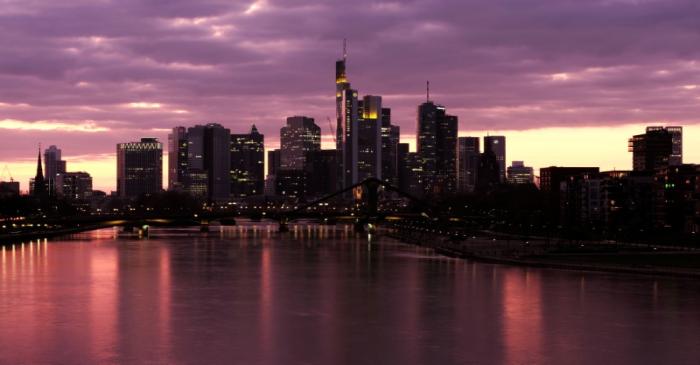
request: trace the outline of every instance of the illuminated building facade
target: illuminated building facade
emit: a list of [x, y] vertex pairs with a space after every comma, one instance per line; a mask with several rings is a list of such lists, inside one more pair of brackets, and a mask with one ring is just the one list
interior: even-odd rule
[[148, 195], [157, 193], [162, 190], [162, 154], [163, 150], [162, 145], [156, 138], [142, 138], [140, 142], [135, 142], [121, 143], [117, 144], [117, 195], [123, 198], [136, 198], [142, 195]]
[[232, 197], [242, 197], [256, 195], [260, 195], [264, 193], [264, 135], [260, 134], [254, 124], [249, 134], [231, 134], [230, 158], [231, 190]]

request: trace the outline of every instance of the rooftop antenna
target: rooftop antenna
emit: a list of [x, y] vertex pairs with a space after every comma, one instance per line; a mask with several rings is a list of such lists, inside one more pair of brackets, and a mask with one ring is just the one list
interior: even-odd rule
[[429, 102], [430, 100], [430, 86], [429, 81], [430, 80], [426, 81], [426, 102]]
[[345, 61], [347, 58], [347, 40], [345, 37], [343, 40], [343, 60]]

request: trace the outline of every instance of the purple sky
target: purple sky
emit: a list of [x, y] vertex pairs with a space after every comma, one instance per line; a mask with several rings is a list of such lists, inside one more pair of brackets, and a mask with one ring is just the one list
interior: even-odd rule
[[432, 99], [447, 106], [449, 112], [459, 116], [461, 131], [525, 130], [550, 127], [608, 126], [659, 121], [689, 126], [700, 121], [700, 0], [572, 0], [338, 1], [122, 0], [0, 0], [0, 164], [28, 158], [37, 143], [60, 145], [66, 155], [114, 154], [115, 143], [151, 134], [164, 139], [168, 127], [215, 121], [241, 133], [255, 123], [270, 141], [277, 140], [284, 117], [296, 114], [313, 116], [327, 135], [326, 115], [334, 118], [334, 60], [340, 56], [343, 37], [349, 40], [349, 81], [363, 94], [383, 95], [404, 135], [415, 130], [415, 106], [424, 99], [425, 79], [431, 80]]

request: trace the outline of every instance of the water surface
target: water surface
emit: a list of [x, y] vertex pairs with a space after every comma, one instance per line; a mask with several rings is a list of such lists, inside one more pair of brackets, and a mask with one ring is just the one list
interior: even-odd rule
[[149, 240], [119, 236], [117, 230], [107, 229], [61, 238], [4, 246], [0, 253], [0, 364], [470, 364], [697, 364], [700, 357], [700, 284], [696, 280], [525, 268], [469, 262], [437, 256], [428, 250], [376, 236], [355, 235], [350, 228], [299, 224], [288, 233], [278, 234], [274, 225], [248, 223], [242, 226], [214, 228], [210, 234], [201, 234], [195, 229], [156, 229]]

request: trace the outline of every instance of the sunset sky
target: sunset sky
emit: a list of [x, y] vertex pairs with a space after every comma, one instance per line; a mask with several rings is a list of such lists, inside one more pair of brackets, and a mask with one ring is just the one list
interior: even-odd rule
[[253, 122], [266, 136], [267, 148], [278, 146], [279, 130], [288, 115], [313, 116], [324, 133], [325, 147], [332, 147], [331, 130], [325, 117], [334, 118], [334, 61], [341, 56], [342, 38], [348, 38], [348, 73], [351, 84], [363, 94], [382, 95], [384, 104], [392, 109], [393, 122], [402, 128], [402, 141], [413, 143], [417, 105], [425, 99], [425, 80], [431, 81], [431, 98], [459, 117], [460, 135], [506, 134], [509, 160], [522, 160], [536, 168], [551, 165], [588, 165], [622, 169], [631, 169], [631, 154], [627, 152], [627, 138], [650, 125], [684, 125], [684, 161], [700, 164], [700, 0], [551, 0], [357, 1], [103, 0], [0, 0], [0, 172], [7, 166], [24, 191], [34, 173], [37, 144], [61, 147], [70, 171], [85, 170], [93, 175], [95, 188], [109, 191], [115, 189], [115, 144], [153, 135], [165, 143], [170, 127], [217, 121], [237, 133], [247, 132]]

